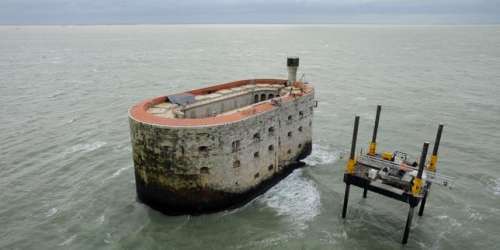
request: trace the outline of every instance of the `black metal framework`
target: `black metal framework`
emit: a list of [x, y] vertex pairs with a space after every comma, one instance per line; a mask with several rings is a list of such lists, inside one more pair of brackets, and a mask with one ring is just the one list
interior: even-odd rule
[[[342, 218], [346, 218], [350, 189], [351, 185], [359, 187], [363, 189], [363, 198], [366, 198], [369, 191], [409, 204], [409, 208], [402, 240], [402, 244], [406, 244], [408, 240], [414, 213], [414, 208], [420, 205], [418, 216], [422, 216], [429, 191], [430, 186], [430, 182], [426, 182], [422, 180], [422, 175], [424, 170], [429, 146], [429, 142], [424, 142], [419, 162], [417, 175], [413, 181], [409, 183], [416, 190], [407, 190], [377, 181], [372, 181], [367, 174], [370, 169], [374, 169], [373, 166], [364, 165], [362, 162], [356, 162], [355, 155], [356, 145], [359, 123], [359, 116], [356, 116], [355, 119], [349, 160], [355, 161], [354, 170], [346, 171], [343, 178], [344, 183], [346, 184], [345, 189], [344, 200], [342, 212]], [[437, 155], [443, 125], [440, 125], [434, 146], [433, 155]], [[376, 142], [376, 138], [378, 127], [378, 122], [381, 108], [380, 104], [377, 108], [377, 115], [372, 139], [372, 143]]]

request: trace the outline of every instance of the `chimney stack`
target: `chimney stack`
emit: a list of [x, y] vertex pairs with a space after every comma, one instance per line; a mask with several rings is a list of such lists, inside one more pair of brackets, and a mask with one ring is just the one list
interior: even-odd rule
[[296, 80], [297, 75], [297, 71], [299, 64], [299, 58], [297, 57], [288, 57], [287, 60], [288, 78], [287, 86], [289, 86], [293, 84]]

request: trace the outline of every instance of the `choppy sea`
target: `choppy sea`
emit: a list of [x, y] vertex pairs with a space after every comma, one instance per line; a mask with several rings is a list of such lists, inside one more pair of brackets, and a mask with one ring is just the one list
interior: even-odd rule
[[[0, 249], [402, 249], [498, 249], [500, 245], [500, 61], [500, 26], [389, 26], [337, 25], [139, 25], [135, 26], [0, 26]], [[146, 98], [175, 93], [211, 84], [250, 78], [286, 78], [285, 58], [290, 55], [299, 56], [301, 61], [300, 73], [316, 87], [316, 97], [319, 102], [313, 122], [313, 153], [305, 160], [307, 166], [296, 171], [264, 194], [238, 209], [200, 216], [166, 216], [136, 201], [127, 111], [130, 106]], [[377, 103], [383, 105], [379, 136], [379, 150], [404, 150], [417, 159], [423, 141], [433, 141], [438, 123], [445, 124], [440, 152], [439, 173], [456, 178], [452, 189], [433, 185], [424, 217], [415, 217], [408, 245], [402, 248], [400, 242], [408, 208], [406, 204], [369, 193], [368, 199], [363, 199], [361, 190], [352, 188], [347, 220], [340, 219], [344, 186], [342, 179], [355, 113], [361, 116], [358, 146], [367, 148]]]

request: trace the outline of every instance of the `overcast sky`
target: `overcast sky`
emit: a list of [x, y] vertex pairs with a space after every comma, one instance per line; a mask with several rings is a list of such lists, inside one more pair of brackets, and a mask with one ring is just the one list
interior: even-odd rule
[[141, 24], [164, 23], [378, 23], [401, 24], [455, 24], [500, 23], [500, 0], [211, 0], [56, 0], [0, 0], [0, 24]]

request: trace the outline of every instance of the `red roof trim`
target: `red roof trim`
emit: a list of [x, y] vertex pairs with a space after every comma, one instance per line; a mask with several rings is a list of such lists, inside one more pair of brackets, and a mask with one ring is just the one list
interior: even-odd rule
[[[196, 126], [219, 125], [238, 121], [253, 115], [271, 110], [276, 107], [269, 102], [265, 102], [249, 107], [241, 112], [236, 112], [229, 114], [212, 117], [198, 118], [167, 118], [156, 116], [147, 112], [148, 109], [152, 106], [166, 101], [166, 96], [146, 100], [132, 107], [129, 112], [131, 118], [137, 121], [149, 124], [153, 124], [163, 126], [170, 126], [174, 127], [181, 126]], [[254, 80], [243, 80], [192, 90], [187, 93], [198, 95], [208, 94], [223, 89], [238, 87], [250, 84], [282, 84], [286, 83], [286, 80], [271, 79], [256, 79]], [[291, 96], [287, 95], [279, 98], [283, 101], [288, 101], [294, 98]], [[302, 85], [306, 93], [313, 91], [311, 87]]]

